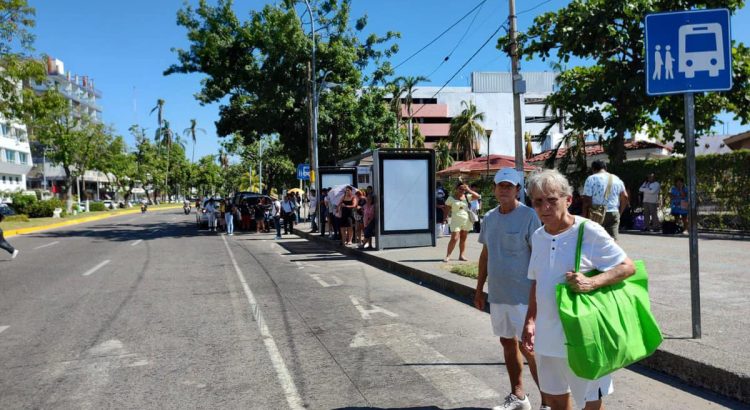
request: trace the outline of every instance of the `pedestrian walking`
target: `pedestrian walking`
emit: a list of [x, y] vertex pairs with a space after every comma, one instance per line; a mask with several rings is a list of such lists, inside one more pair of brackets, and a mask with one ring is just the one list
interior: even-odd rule
[[474, 301], [475, 308], [483, 311], [486, 305], [484, 289], [485, 282], [489, 279], [488, 290], [492, 328], [494, 333], [498, 337], [503, 350], [504, 361], [510, 381], [510, 393], [506, 396], [503, 404], [495, 409], [509, 409], [530, 410], [531, 406], [523, 384], [523, 359], [526, 358], [532, 376], [538, 386], [536, 364], [534, 354], [519, 348], [528, 307], [528, 297], [531, 287], [531, 282], [527, 277], [531, 248], [531, 236], [542, 225], [534, 210], [521, 203], [518, 199], [521, 188], [521, 176], [514, 168], [502, 168], [494, 176], [494, 193], [499, 205], [485, 214], [479, 236], [479, 241], [483, 246], [479, 261], [479, 269]]
[[213, 198], [206, 202], [205, 210], [208, 220], [208, 227], [210, 231], [216, 231], [216, 207]]
[[374, 195], [370, 192], [366, 196], [366, 202], [363, 208], [364, 228], [364, 240], [361, 246], [361, 249], [373, 249], [372, 239], [375, 235], [376, 213], [376, 204], [374, 199]]
[[293, 194], [287, 193], [284, 200], [281, 204], [282, 216], [284, 228], [284, 234], [287, 235], [293, 233], [293, 227], [296, 216], [296, 203]]
[[339, 227], [341, 238], [341, 244], [347, 246], [352, 244], [353, 234], [353, 230], [355, 226], [354, 215], [354, 211], [357, 205], [356, 199], [353, 193], [353, 188], [350, 186], [346, 186], [344, 195], [338, 205]]
[[276, 235], [275, 239], [281, 239], [281, 205], [276, 194], [273, 193], [269, 195], [272, 200], [270, 215], [273, 220], [276, 231]]
[[689, 233], [688, 216], [688, 192], [684, 184], [684, 179], [680, 177], [675, 178], [675, 183], [670, 190], [670, 197], [671, 213], [676, 219], [680, 219], [682, 224], [683, 234], [687, 235]]
[[232, 204], [229, 200], [226, 200], [225, 209], [225, 213], [224, 217], [226, 225], [226, 232], [228, 236], [233, 236], [234, 228], [234, 215], [238, 212], [237, 207]]
[[254, 215], [254, 219], [256, 223], [256, 233], [267, 232], [268, 230], [265, 223], [266, 216], [267, 198], [262, 197], [258, 203], [255, 206], [253, 210]]
[[615, 175], [607, 172], [606, 165], [602, 160], [595, 160], [591, 166], [592, 174], [586, 179], [582, 196], [583, 210], [582, 215], [599, 224], [616, 240], [617, 240], [621, 215], [629, 203], [629, 198], [623, 182]]
[[309, 195], [309, 212], [311, 224], [311, 233], [318, 232], [317, 203], [318, 205], [319, 198], [317, 194], [315, 189], [311, 189]]
[[[11, 254], [11, 259], [15, 259], [19, 254], [19, 250], [15, 249], [5, 238], [2, 228], [0, 228], [0, 247], [6, 251]], [[5, 219], [5, 215], [0, 213], [0, 223]]]
[[656, 181], [655, 174], [651, 172], [638, 190], [643, 194], [643, 199], [644, 231], [652, 230], [657, 232], [659, 229], [658, 208], [659, 204], [660, 183]]
[[[544, 225], [533, 234], [531, 240], [531, 255], [527, 277], [532, 281], [527, 315], [521, 345], [526, 351], [535, 353], [540, 389], [547, 405], [553, 410], [570, 409], [570, 397], [574, 398], [577, 408], [594, 409], [603, 409], [602, 398], [613, 393], [612, 375], [607, 375], [595, 380], [582, 379], [574, 374], [568, 364], [566, 341], [559, 315], [556, 297], [556, 285], [566, 283], [575, 292], [590, 292], [596, 289], [621, 282], [636, 272], [633, 263], [602, 226], [590, 222], [583, 225], [583, 239], [580, 258], [580, 272], [574, 272], [579, 229], [586, 219], [571, 215], [568, 210], [572, 200], [572, 189], [568, 181], [559, 171], [548, 169], [531, 175], [528, 181], [528, 191], [535, 211]], [[598, 269], [601, 273], [588, 278], [583, 273]]]
[[468, 234], [473, 228], [473, 223], [470, 218], [469, 213], [469, 194], [472, 199], [477, 198], [481, 198], [481, 195], [469, 188], [466, 184], [459, 182], [456, 186], [454, 194], [446, 200], [445, 206], [451, 210], [451, 219], [450, 223], [451, 237], [448, 244], [446, 257], [443, 259], [446, 263], [450, 261], [450, 257], [457, 242], [459, 245], [459, 260], [464, 261], [469, 260], [465, 257], [466, 239]]

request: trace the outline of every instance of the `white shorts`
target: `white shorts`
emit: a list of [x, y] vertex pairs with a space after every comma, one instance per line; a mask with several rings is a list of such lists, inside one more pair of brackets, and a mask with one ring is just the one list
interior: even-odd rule
[[536, 354], [536, 360], [540, 390], [545, 393], [553, 395], [559, 395], [570, 393], [575, 401], [578, 408], [583, 408], [586, 402], [599, 400], [603, 397], [613, 393], [613, 384], [611, 374], [602, 377], [596, 380], [589, 380], [581, 378], [575, 375], [569, 367], [567, 358], [547, 356]]
[[491, 321], [493, 329], [494, 335], [504, 338], [511, 339], [515, 337], [521, 339], [528, 306], [521, 304], [515, 305], [490, 303], [490, 309]]

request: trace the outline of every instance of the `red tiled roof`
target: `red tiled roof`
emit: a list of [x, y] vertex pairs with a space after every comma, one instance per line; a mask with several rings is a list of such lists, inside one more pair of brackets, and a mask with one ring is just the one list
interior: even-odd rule
[[[629, 141], [625, 143], [625, 150], [633, 150], [653, 148], [662, 148], [671, 151], [673, 149], [663, 144], [646, 141]], [[604, 150], [601, 144], [597, 143], [586, 143], [585, 150], [586, 156], [591, 156], [603, 154]], [[527, 159], [527, 163], [534, 163], [547, 160], [552, 154], [553, 150], [546, 150]], [[557, 153], [556, 159], [561, 159], [565, 154], [568, 148], [560, 148]]]
[[[487, 157], [483, 156], [467, 161], [456, 162], [450, 167], [436, 173], [441, 176], [447, 176], [457, 174], [465, 174], [478, 173], [480, 174], [487, 171]], [[489, 168], [490, 172], [495, 172], [501, 168], [510, 167], [515, 167], [515, 158], [510, 156], [500, 155], [490, 155]], [[528, 161], [524, 167], [524, 171], [532, 171], [538, 168], [528, 164]]]

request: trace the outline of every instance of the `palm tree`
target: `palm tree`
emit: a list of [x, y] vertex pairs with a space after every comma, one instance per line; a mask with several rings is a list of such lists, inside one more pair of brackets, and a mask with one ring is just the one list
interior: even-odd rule
[[438, 171], [445, 169], [451, 166], [454, 162], [451, 153], [450, 147], [447, 140], [442, 137], [435, 145], [434, 149], [436, 154], [436, 164]]
[[392, 96], [389, 102], [389, 108], [394, 114], [396, 118], [394, 126], [394, 134], [399, 136], [398, 144], [401, 138], [400, 127], [402, 119], [402, 109], [401, 98], [405, 91], [406, 91], [402, 84], [397, 80], [396, 80], [386, 85], [386, 89]]
[[485, 130], [481, 124], [485, 120], [485, 116], [483, 112], [477, 112], [477, 106], [472, 102], [461, 101], [461, 104], [464, 108], [460, 114], [452, 119], [450, 125], [449, 133], [453, 147], [457, 154], [463, 154], [463, 160], [470, 160], [475, 158], [475, 147], [479, 139], [485, 135]]
[[156, 132], [157, 134], [156, 138], [158, 138], [158, 134], [163, 124], [163, 110], [165, 102], [166, 101], [162, 99], [158, 99], [157, 101], [157, 105], [151, 109], [150, 114], [151, 114], [155, 111], [157, 111], [157, 119], [158, 121], [157, 128]]
[[192, 138], [193, 145], [192, 152], [191, 162], [194, 162], [194, 155], [196, 140], [196, 131], [200, 131], [206, 134], [206, 130], [201, 128], [197, 128], [197, 122], [195, 119], [191, 119], [190, 122], [191, 126], [183, 131], [183, 135], [188, 136]]
[[412, 126], [413, 114], [412, 110], [413, 94], [416, 90], [415, 87], [419, 82], [428, 81], [430, 80], [426, 77], [422, 76], [413, 77], [415, 76], [410, 76], [406, 77], [398, 77], [396, 80], [404, 90], [405, 94], [405, 102], [407, 107], [408, 119], [408, 126], [409, 148], [412, 148]]
[[155, 138], [155, 142], [161, 146], [165, 146], [167, 150], [167, 163], [165, 179], [165, 189], [167, 190], [167, 194], [169, 197], [169, 189], [168, 184], [170, 161], [170, 153], [172, 144], [177, 144], [184, 147], [182, 140], [172, 130], [168, 121], [163, 119], [163, 126], [157, 129]]

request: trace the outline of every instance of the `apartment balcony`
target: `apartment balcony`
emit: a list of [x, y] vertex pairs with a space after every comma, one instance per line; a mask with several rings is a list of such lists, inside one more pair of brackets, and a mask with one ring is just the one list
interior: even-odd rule
[[[412, 104], [412, 111], [414, 118], [444, 118], [448, 117], [448, 104]], [[402, 105], [401, 115], [404, 119], [409, 117], [408, 111], [406, 105]]]
[[449, 136], [450, 124], [441, 124], [419, 123], [412, 124], [417, 128], [418, 128], [422, 135], [426, 137], [445, 137]]

